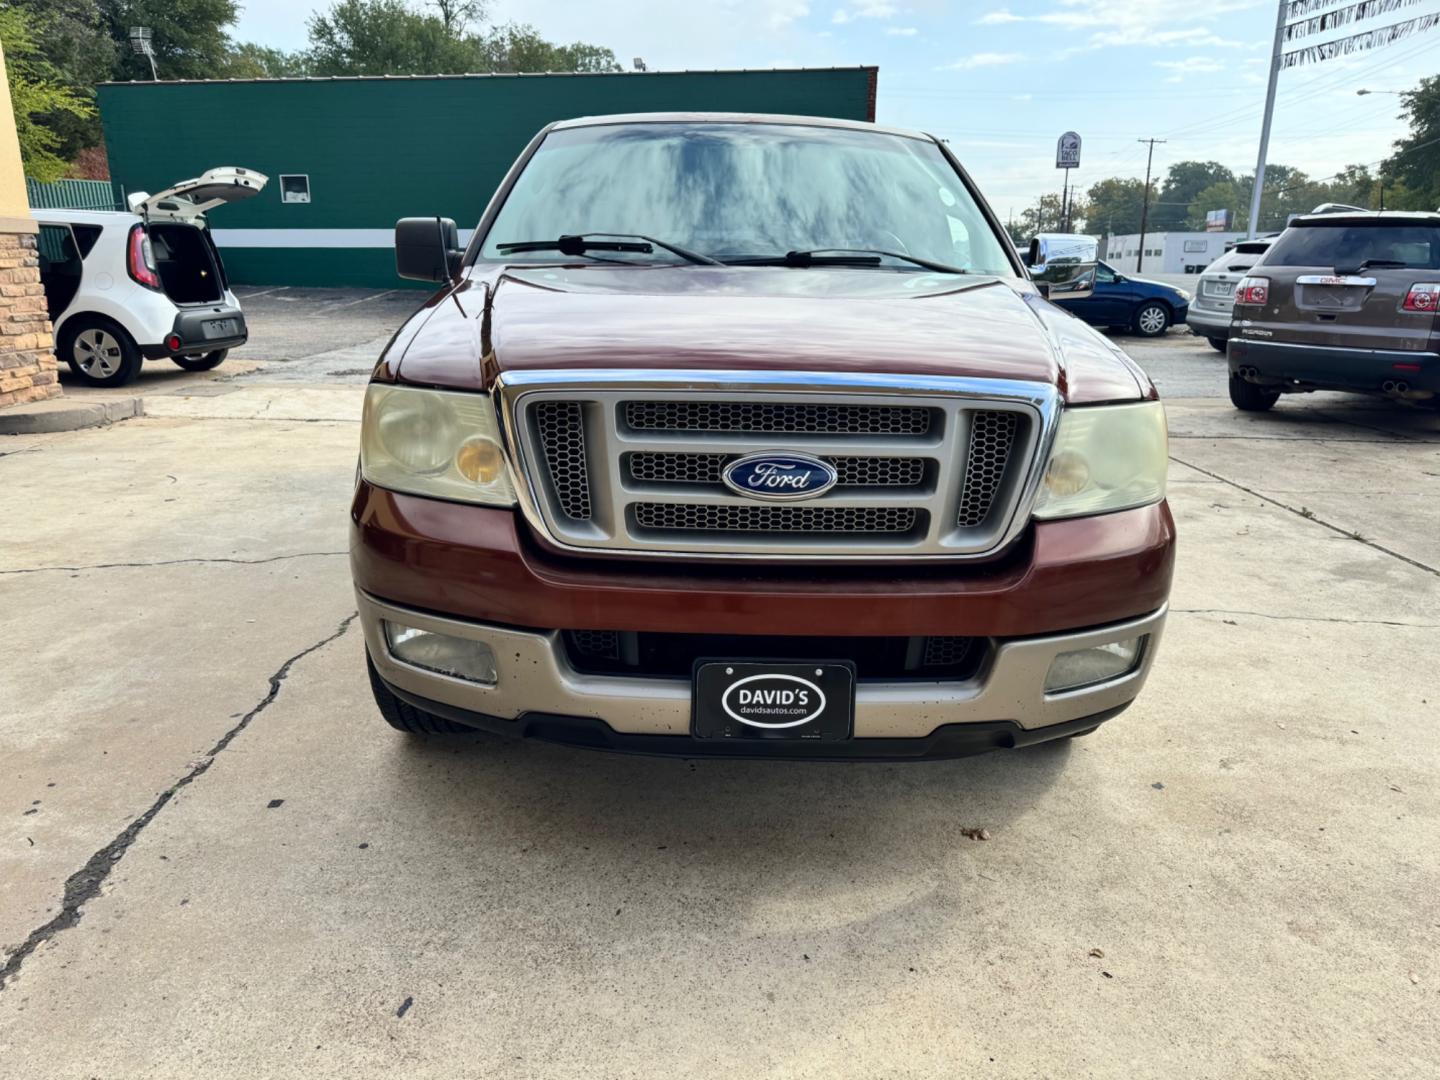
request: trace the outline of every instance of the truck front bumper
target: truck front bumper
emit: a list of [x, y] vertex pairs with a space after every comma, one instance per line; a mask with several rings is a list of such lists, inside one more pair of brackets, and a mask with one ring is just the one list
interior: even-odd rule
[[[361, 482], [352, 507], [351, 563], [368, 650], [380, 680], [415, 706], [476, 727], [621, 749], [700, 754], [744, 752], [731, 741], [721, 750], [690, 736], [691, 686], [689, 678], [580, 672], [570, 662], [561, 631], [606, 630], [667, 634], [823, 636], [960, 635], [988, 639], [985, 663], [964, 679], [861, 679], [857, 681], [853, 737], [840, 752], [826, 746], [825, 756], [943, 756], [1052, 738], [1095, 726], [1133, 701], [1147, 678], [1163, 628], [1174, 558], [1174, 524], [1166, 503], [1089, 518], [1036, 524], [1009, 553], [991, 562], [936, 566], [726, 567], [634, 561], [579, 560], [542, 551], [522, 532], [515, 513], [396, 494]], [[491, 686], [412, 665], [393, 655], [383, 623], [485, 643], [495, 658], [496, 678]], [[1076, 689], [1045, 693], [1046, 676], [1057, 655], [1134, 638], [1144, 638], [1138, 661], [1119, 676]], [[787, 751], [768, 744], [758, 752], [808, 755], [821, 749]]]
[[[570, 666], [557, 631], [539, 632], [447, 618], [389, 604], [356, 590], [368, 653], [379, 677], [395, 693], [420, 708], [486, 730], [624, 749], [697, 754], [715, 751], [744, 753], [744, 742], [704, 740], [691, 738], [692, 690], [690, 680], [580, 673]], [[924, 741], [950, 741], [963, 732], [942, 733], [942, 729], [976, 727], [981, 749], [1034, 742], [1093, 727], [1128, 706], [1146, 681], [1163, 629], [1167, 611], [1163, 608], [1140, 618], [1083, 631], [1000, 642], [985, 667], [973, 678], [954, 681], [859, 681], [856, 692], [853, 747], [836, 755], [836, 744], [763, 743], [755, 752], [822, 753], [833, 756], [938, 756]], [[383, 623], [482, 642], [495, 657], [496, 680], [489, 686], [411, 665], [393, 655]], [[1136, 638], [1144, 639], [1136, 667], [1115, 678], [1058, 694], [1043, 691], [1047, 673], [1060, 654]], [[635, 740], [642, 735], [667, 740], [649, 744]], [[572, 739], [558, 737], [562, 729], [576, 733]]]

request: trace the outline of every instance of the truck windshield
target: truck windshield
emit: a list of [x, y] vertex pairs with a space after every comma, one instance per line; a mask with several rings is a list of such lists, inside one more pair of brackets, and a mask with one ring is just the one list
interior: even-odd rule
[[[596, 232], [650, 235], [720, 261], [784, 256], [787, 252], [842, 248], [893, 251], [979, 273], [1013, 275], [1003, 247], [961, 179], [935, 143], [886, 133], [798, 125], [667, 122], [594, 126], [552, 131], [526, 166], [484, 240], [482, 258], [510, 262], [556, 261], [555, 252], [503, 250], [505, 245]], [[677, 261], [672, 254], [659, 248], [650, 254], [625, 254], [614, 258], [638, 262]], [[905, 262], [885, 258], [884, 269], [925, 271]]]
[[1378, 261], [1395, 268], [1440, 269], [1440, 228], [1418, 224], [1362, 224], [1337, 222], [1308, 224], [1289, 229], [1277, 240], [1265, 261], [1266, 266], [1325, 268], [1354, 268]]

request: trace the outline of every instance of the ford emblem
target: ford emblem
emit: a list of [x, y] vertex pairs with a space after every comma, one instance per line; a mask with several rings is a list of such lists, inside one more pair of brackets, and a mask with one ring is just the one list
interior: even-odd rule
[[764, 501], [793, 501], [814, 498], [834, 487], [838, 480], [838, 473], [832, 465], [821, 459], [807, 455], [788, 452], [760, 452], [740, 457], [726, 466], [722, 474], [722, 482], [734, 492], [747, 497]]

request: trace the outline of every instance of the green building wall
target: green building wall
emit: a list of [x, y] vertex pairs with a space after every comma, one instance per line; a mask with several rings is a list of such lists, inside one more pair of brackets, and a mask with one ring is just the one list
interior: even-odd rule
[[[586, 115], [654, 111], [764, 112], [874, 120], [876, 68], [749, 71], [359, 78], [104, 84], [97, 91], [113, 178], [128, 191], [154, 191], [218, 165], [250, 167], [271, 177], [266, 190], [251, 200], [214, 211], [209, 217], [233, 282], [265, 285], [398, 287], [390, 233], [398, 217], [433, 214], [454, 218], [462, 229], [471, 229], [510, 164], [539, 129], [552, 121]], [[311, 203], [281, 203], [280, 175], [308, 175]]]

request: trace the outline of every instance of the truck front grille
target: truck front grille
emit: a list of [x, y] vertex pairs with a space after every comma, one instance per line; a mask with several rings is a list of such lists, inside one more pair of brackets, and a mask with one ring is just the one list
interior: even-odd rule
[[930, 432], [931, 410], [915, 407], [872, 405], [819, 405], [796, 403], [721, 401], [631, 401], [624, 405], [625, 424], [635, 431], [765, 433], [861, 434], [922, 436]]
[[798, 534], [908, 534], [915, 528], [919, 514], [913, 507], [849, 507], [774, 505], [720, 505], [641, 502], [632, 505], [637, 526], [645, 530], [671, 530], [690, 533], [764, 532]]
[[900, 636], [865, 636], [849, 637], [705, 634], [579, 630], [565, 630], [561, 636], [570, 667], [583, 674], [675, 678], [690, 678], [697, 660], [728, 657], [747, 658], [762, 656], [774, 661], [851, 661], [860, 683], [911, 679], [964, 680], [975, 676], [991, 652], [991, 639], [959, 636], [904, 637]]
[[[710, 453], [693, 454], [656, 452], [641, 452], [627, 455], [627, 474], [636, 481], [660, 483], [720, 484], [724, 467], [742, 455], [736, 454]], [[838, 487], [918, 487], [924, 479], [926, 462], [924, 458], [874, 457], [825, 457], [838, 471]]]
[[[555, 387], [538, 379], [503, 390], [536, 525], [566, 547], [626, 554], [688, 554], [719, 557], [839, 557], [974, 556], [993, 551], [1019, 528], [1017, 511], [1030, 483], [1050, 399], [1042, 386], [1034, 396], [929, 393], [887, 388], [829, 391], [779, 380], [780, 385], [737, 388], [690, 372], [679, 386], [630, 389], [614, 378], [586, 386], [571, 373], [555, 373]], [[832, 489], [802, 502], [765, 502], [729, 489], [722, 480], [727, 464], [747, 454], [790, 451], [822, 458], [835, 468], [838, 480]]]

